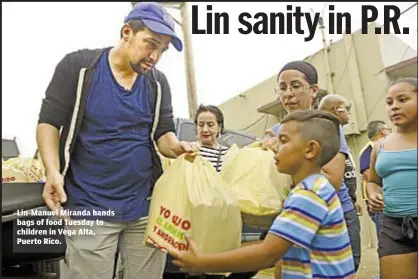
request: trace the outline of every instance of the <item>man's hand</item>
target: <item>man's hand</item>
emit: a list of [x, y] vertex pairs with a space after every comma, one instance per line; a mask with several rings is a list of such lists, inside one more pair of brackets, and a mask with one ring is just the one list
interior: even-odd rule
[[169, 250], [169, 254], [174, 258], [173, 263], [180, 267], [180, 271], [195, 274], [199, 274], [203, 272], [202, 267], [202, 263], [201, 254], [197, 247], [196, 243], [187, 236], [186, 235], [186, 239], [189, 249], [189, 250], [185, 252], [181, 251], [173, 250]]
[[195, 148], [193, 144], [191, 142], [181, 141], [179, 143], [179, 151], [178, 155], [180, 155], [184, 153], [191, 153], [193, 152]]
[[160, 153], [165, 157], [174, 159], [185, 153], [192, 153], [193, 151], [193, 146], [191, 142], [181, 141], [178, 140], [176, 136], [173, 132], [169, 132], [161, 136], [157, 141], [157, 146]]
[[42, 196], [45, 203], [51, 211], [57, 212], [60, 209], [61, 205], [67, 201], [67, 197], [64, 188], [64, 180], [62, 175], [58, 172], [52, 172], [47, 174]]
[[383, 211], [384, 207], [384, 201], [383, 196], [381, 193], [373, 192], [368, 194], [368, 202], [370, 210], [371, 211], [376, 213], [381, 212]]
[[359, 202], [357, 201], [355, 204], [355, 208], [357, 212], [358, 215], [361, 216], [363, 215], [363, 209]]

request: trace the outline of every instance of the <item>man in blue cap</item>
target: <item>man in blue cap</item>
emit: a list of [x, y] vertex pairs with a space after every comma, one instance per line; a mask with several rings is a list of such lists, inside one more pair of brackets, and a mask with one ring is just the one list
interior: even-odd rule
[[[118, 246], [123, 260], [125, 278], [162, 278], [165, 262], [165, 254], [157, 249], [146, 247], [143, 241], [153, 186], [162, 172], [161, 164], [155, 146], [166, 157], [175, 158], [183, 153], [192, 151], [191, 143], [179, 141], [175, 136], [170, 87], [164, 74], [154, 67], [171, 43], [178, 51], [182, 51], [182, 42], [176, 34], [173, 21], [161, 5], [156, 3], [140, 3], [135, 6], [125, 19], [120, 40], [116, 46], [95, 50], [85, 49], [67, 54], [58, 64], [46, 92], [40, 112], [37, 130], [37, 142], [46, 170], [46, 182], [44, 187], [43, 198], [48, 208], [59, 213], [65, 222], [67, 248], [63, 273], [67, 278], [88, 279], [112, 278], [116, 251]], [[67, 220], [72, 218], [73, 226]]]

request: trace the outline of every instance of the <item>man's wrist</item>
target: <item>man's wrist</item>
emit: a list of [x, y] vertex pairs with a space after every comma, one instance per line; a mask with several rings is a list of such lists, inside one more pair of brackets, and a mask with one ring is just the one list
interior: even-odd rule
[[45, 171], [45, 175], [47, 176], [51, 176], [52, 174], [52, 176], [56, 175], [61, 174], [59, 170], [60, 169], [54, 168], [46, 168]]
[[172, 151], [176, 157], [180, 156], [183, 152], [183, 149], [181, 147], [180, 141], [177, 141], [173, 147], [172, 146]]

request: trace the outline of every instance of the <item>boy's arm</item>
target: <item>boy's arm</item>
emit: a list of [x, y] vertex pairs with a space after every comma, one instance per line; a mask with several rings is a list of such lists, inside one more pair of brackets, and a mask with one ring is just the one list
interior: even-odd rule
[[234, 250], [222, 253], [201, 255], [200, 265], [205, 272], [249, 272], [262, 269], [269, 268], [275, 265], [283, 256], [292, 245], [293, 243], [279, 236], [268, 234], [265, 240], [259, 244], [251, 245]]
[[287, 200], [284, 208], [271, 227], [270, 232], [262, 243], [239, 248], [235, 250], [220, 253], [203, 255], [199, 253], [194, 242], [190, 240], [189, 245], [191, 251], [185, 252], [170, 251], [170, 254], [176, 259], [174, 263], [182, 268], [183, 271], [196, 272], [244, 272], [257, 270], [270, 267], [279, 261], [287, 251], [294, 244], [308, 248], [328, 210], [324, 201], [311, 191], [303, 190], [297, 190]]

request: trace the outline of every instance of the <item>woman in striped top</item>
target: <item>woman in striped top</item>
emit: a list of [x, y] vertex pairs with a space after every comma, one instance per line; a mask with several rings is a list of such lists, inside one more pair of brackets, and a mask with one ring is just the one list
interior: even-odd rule
[[221, 172], [224, 157], [228, 150], [228, 147], [223, 146], [218, 143], [217, 140], [224, 131], [224, 120], [223, 115], [221, 111], [218, 107], [210, 105], [206, 106], [200, 105], [197, 111], [195, 119], [195, 123], [197, 128], [197, 134], [199, 146], [200, 154], [202, 156], [210, 162], [211, 162], [217, 172]]
[[[218, 107], [211, 105], [203, 106], [205, 105], [200, 105], [196, 113], [195, 122], [197, 129], [197, 135], [200, 153], [200, 155], [212, 163], [217, 172], [221, 171], [224, 158], [228, 150], [228, 147], [223, 146], [216, 141], [224, 131], [224, 117], [222, 112]], [[256, 275], [257, 272], [246, 272], [244, 273], [232, 273], [226, 278], [231, 279], [249, 279]], [[221, 276], [215, 275], [205, 275], [206, 278], [218, 278]]]

